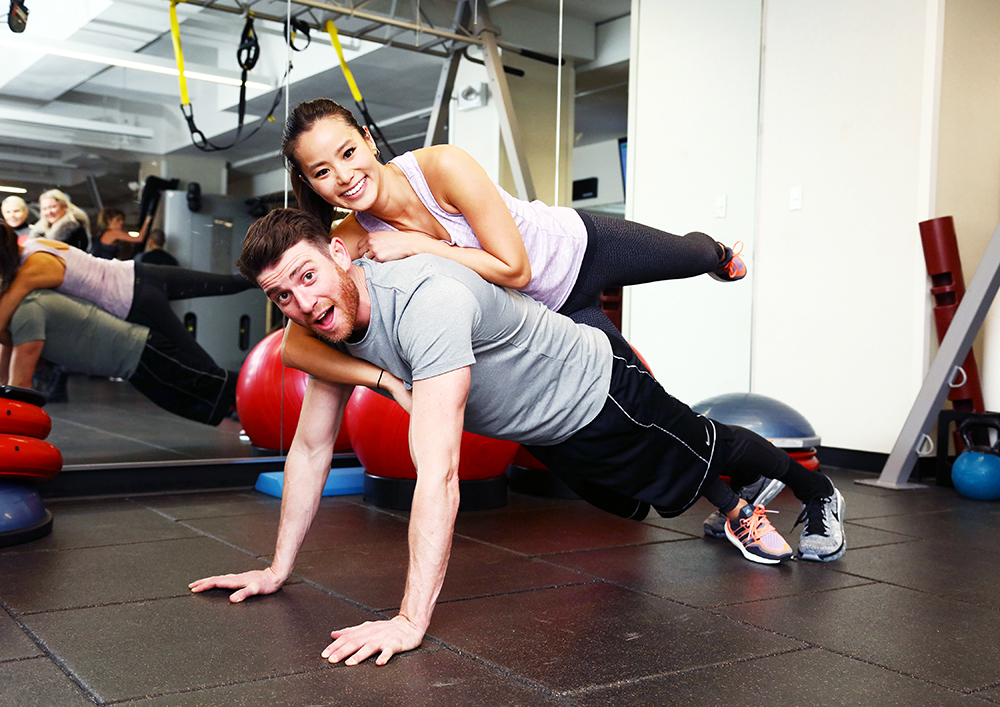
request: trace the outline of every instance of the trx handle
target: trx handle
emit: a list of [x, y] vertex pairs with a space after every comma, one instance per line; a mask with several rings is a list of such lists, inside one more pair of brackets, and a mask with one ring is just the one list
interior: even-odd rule
[[363, 98], [350, 69], [345, 59], [337, 30], [332, 20], [326, 20], [325, 28], [329, 35], [333, 46], [338, 56], [342, 71], [351, 91], [353, 97], [356, 102], [362, 102]]

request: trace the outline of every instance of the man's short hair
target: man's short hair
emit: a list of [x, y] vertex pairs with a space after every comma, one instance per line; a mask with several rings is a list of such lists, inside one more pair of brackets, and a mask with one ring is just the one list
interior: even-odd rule
[[302, 241], [308, 241], [315, 247], [329, 257], [329, 247], [331, 239], [329, 229], [322, 224], [319, 219], [301, 210], [280, 208], [272, 211], [251, 225], [245, 238], [241, 255], [237, 263], [241, 273], [255, 283], [261, 272], [276, 265], [286, 251]]

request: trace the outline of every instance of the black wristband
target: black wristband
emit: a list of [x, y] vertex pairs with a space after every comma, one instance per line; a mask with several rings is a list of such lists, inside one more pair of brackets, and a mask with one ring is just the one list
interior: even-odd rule
[[378, 378], [376, 386], [377, 389], [380, 389], [380, 385], [382, 377], [384, 373], [384, 369], [382, 369]]

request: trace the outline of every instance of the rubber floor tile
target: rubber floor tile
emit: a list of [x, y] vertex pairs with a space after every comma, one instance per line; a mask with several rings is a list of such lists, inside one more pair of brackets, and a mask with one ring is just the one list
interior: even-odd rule
[[751, 624], [781, 633], [848, 656], [954, 689], [974, 690], [1000, 684], [1000, 642], [995, 638], [1000, 630], [1000, 613], [906, 589], [882, 584], [871, 585], [721, 608], [720, 612]]
[[996, 610], [1000, 609], [1000, 569], [995, 556], [972, 552], [960, 544], [943, 541], [918, 541], [904, 545], [851, 550], [839, 561], [830, 565], [833, 569], [949, 598], [976, 604]]
[[438, 605], [429, 632], [458, 649], [553, 690], [562, 691], [702, 667], [790, 650], [803, 646], [799, 642], [670, 601], [607, 584], [592, 584], [522, 593]]
[[78, 685], [50, 661], [46, 657], [9, 663], [0, 663], [0, 707], [82, 707], [94, 704]]
[[112, 701], [290, 674], [324, 665], [320, 653], [330, 643], [330, 630], [358, 624], [375, 616], [302, 584], [285, 587], [273, 596], [251, 598], [235, 606], [228, 601], [228, 592], [219, 590], [203, 595], [31, 615], [27, 620], [32, 629], [82, 682], [89, 685], [100, 700]]
[[136, 707], [259, 707], [299, 707], [303, 705], [331, 707], [383, 707], [390, 704], [411, 707], [441, 707], [447, 705], [486, 707], [546, 707], [567, 704], [549, 698], [545, 694], [510, 680], [473, 661], [446, 650], [422, 650], [394, 657], [384, 666], [375, 666], [372, 658], [356, 667], [336, 665], [303, 674], [173, 695], [130, 703]]
[[210, 539], [197, 537], [156, 542], [55, 551], [26, 552], [7, 556], [0, 565], [0, 597], [15, 612], [34, 612], [158, 598], [189, 594], [188, 583], [210, 575], [266, 568], [266, 563]]
[[545, 561], [582, 571], [593, 576], [694, 606], [705, 607], [792, 595], [862, 584], [866, 580], [826, 571], [820, 566], [804, 562], [788, 562], [777, 565], [766, 565], [749, 562], [727, 540], [711, 539], [694, 539], [689, 541], [606, 549], [545, 556]]
[[203, 493], [177, 494], [135, 498], [134, 503], [156, 511], [174, 520], [185, 520], [212, 517], [220, 517], [266, 513], [271, 514], [280, 511], [280, 499], [250, 490]]
[[43, 651], [26, 635], [18, 624], [4, 611], [0, 608], [0, 662], [35, 657], [43, 655]]
[[50, 535], [25, 544], [6, 548], [0, 552], [1, 559], [5, 554], [43, 550], [62, 550], [76, 548], [128, 544], [197, 536], [197, 533], [150, 510], [141, 508], [125, 500], [95, 504], [85, 503], [47, 504], [53, 515], [53, 529]]
[[[347, 503], [319, 509], [300, 550], [307, 551], [384, 542], [407, 543], [407, 525], [405, 521], [369, 507]], [[191, 527], [259, 555], [270, 555], [274, 553], [278, 527], [278, 515], [275, 513], [213, 518], [193, 519], [185, 523]]]
[[573, 506], [545, 510], [486, 515], [474, 514], [459, 516], [455, 528], [456, 534], [491, 543], [518, 552], [529, 555], [687, 539], [687, 536], [648, 524], [624, 519], [589, 507]]
[[986, 707], [986, 703], [917, 679], [818, 649], [805, 650], [655, 678], [645, 681], [575, 694], [570, 697], [583, 707], [597, 707], [612, 704], [624, 707], [656, 705], [660, 707], [730, 707], [734, 704], [757, 705], [810, 705], [815, 707], [876, 705], [882, 707]]
[[[400, 605], [405, 585], [409, 556], [407, 543], [401, 542], [354, 546], [322, 551], [300, 553], [297, 559], [295, 574], [331, 590], [337, 594], [374, 608], [395, 608]], [[454, 539], [447, 573], [439, 601], [444, 601], [592, 581], [579, 573], [534, 560], [506, 550], [459, 537]]]
[[904, 515], [866, 518], [855, 521], [856, 524], [872, 528], [926, 539], [950, 542], [967, 550], [975, 549], [990, 552], [995, 550], [998, 536], [997, 531], [1000, 527], [1000, 516], [994, 504], [979, 503], [969, 506], [967, 502], [950, 509]]

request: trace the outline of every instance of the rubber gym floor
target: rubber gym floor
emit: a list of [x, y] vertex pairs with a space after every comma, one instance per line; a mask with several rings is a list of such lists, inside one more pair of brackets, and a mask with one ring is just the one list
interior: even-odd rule
[[[138, 707], [202, 705], [581, 705], [975, 705], [1000, 703], [1000, 505], [965, 500], [952, 489], [933, 487], [899, 493], [852, 483], [871, 474], [828, 469], [846, 499], [848, 553], [835, 564], [792, 562], [776, 567], [751, 564], [726, 542], [702, 538], [701, 522], [711, 509], [703, 500], [681, 518], [631, 522], [601, 513], [580, 502], [511, 494], [507, 508], [459, 514], [447, 580], [424, 645], [381, 666], [331, 666], [319, 657], [333, 629], [393, 615], [402, 595], [406, 565], [407, 514], [372, 508], [359, 495], [324, 499], [289, 583], [277, 594], [231, 606], [223, 590], [192, 596], [186, 584], [201, 576], [266, 567], [274, 548], [280, 502], [246, 487], [219, 491], [47, 500], [55, 519], [51, 536], [0, 552], [0, 704], [59, 706], [124, 704]], [[126, 416], [148, 431], [128, 432], [120, 415], [113, 433], [122, 447], [163, 434], [152, 407]], [[772, 504], [775, 524], [794, 547], [798, 503], [786, 490]], [[112, 445], [95, 406], [75, 434], [89, 445]], [[69, 419], [71, 406], [51, 406], [53, 419]], [[225, 422], [219, 434], [229, 440], [239, 425]]]

